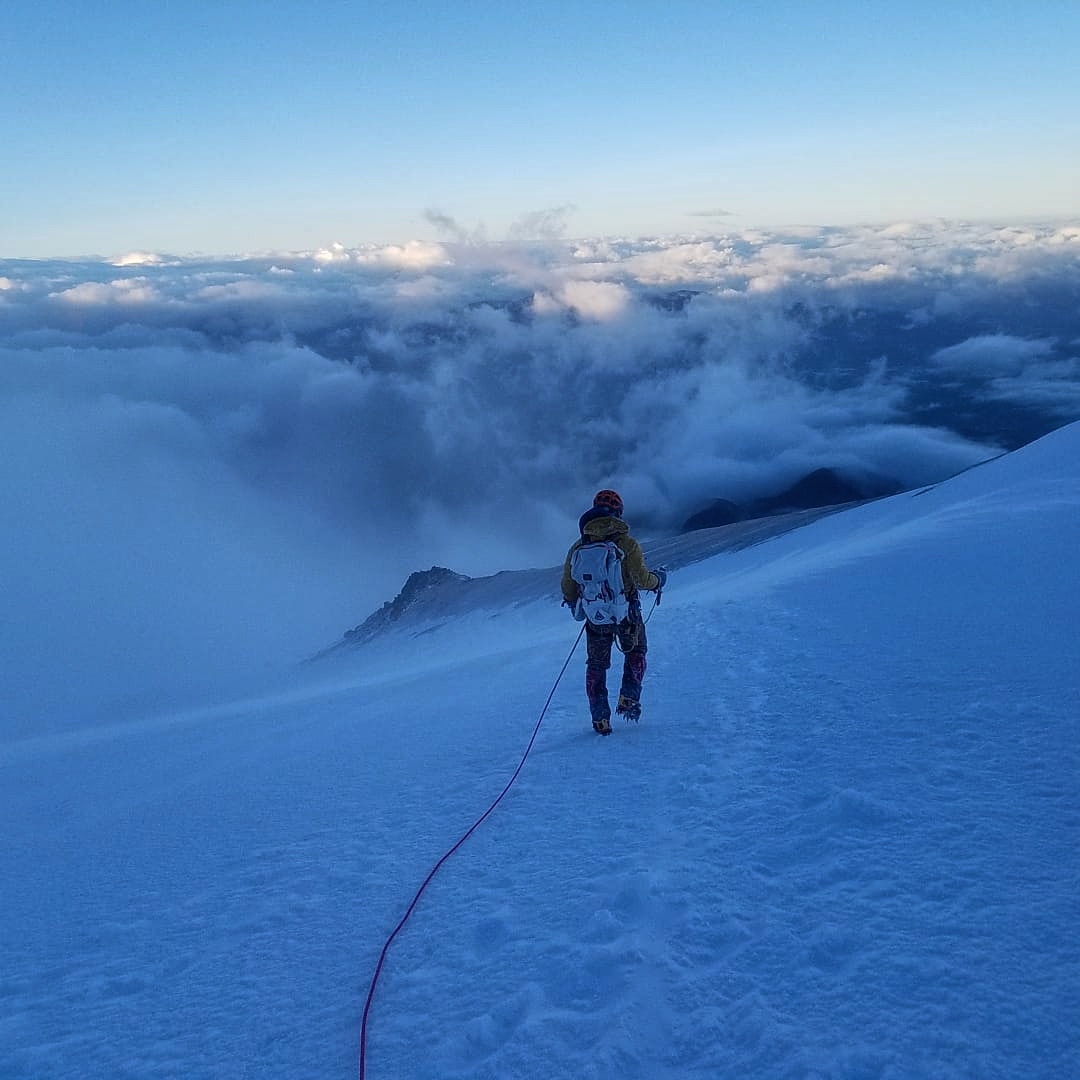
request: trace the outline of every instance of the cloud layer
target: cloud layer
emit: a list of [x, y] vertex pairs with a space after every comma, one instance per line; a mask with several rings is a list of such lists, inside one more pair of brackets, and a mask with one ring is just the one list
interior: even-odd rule
[[818, 466], [891, 476], [907, 486], [933, 481], [1080, 415], [1080, 226], [997, 228], [938, 224], [653, 240], [488, 244], [462, 235], [451, 242], [204, 261], [133, 252], [105, 263], [0, 261], [0, 449], [3, 455], [0, 575], [24, 622], [15, 639], [28, 662], [50, 669], [50, 627], [70, 619], [115, 643], [83, 643], [87, 671], [129, 655], [126, 669], [159, 667], [178, 654], [188, 667], [275, 659], [319, 645], [388, 597], [411, 569], [442, 563], [471, 574], [557, 562], [593, 489], [618, 486], [640, 531], [669, 530], [712, 499], [767, 496]]

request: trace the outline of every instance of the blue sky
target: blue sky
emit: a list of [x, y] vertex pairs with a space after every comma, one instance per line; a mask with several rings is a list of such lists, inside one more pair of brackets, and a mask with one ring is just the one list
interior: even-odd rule
[[436, 238], [441, 214], [466, 231], [501, 240], [539, 214], [569, 235], [670, 233], [796, 223], [827, 224], [945, 216], [1006, 220], [1074, 215], [1080, 183], [1080, 77], [1069, 45], [1080, 33], [1080, 6], [1067, 2], [911, 4], [837, 3], [492, 3], [201, 2], [178, 4], [8, 0], [0, 42], [9, 107], [0, 118], [0, 257], [106, 254], [135, 249], [220, 253]]

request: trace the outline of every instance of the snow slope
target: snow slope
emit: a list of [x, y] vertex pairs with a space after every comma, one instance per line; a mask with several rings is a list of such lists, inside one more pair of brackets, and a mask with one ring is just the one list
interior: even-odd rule
[[[390, 953], [369, 1020], [368, 1078], [529, 1078], [904, 1077], [1057, 1078], [1080, 1075], [1080, 664], [1077, 659], [1080, 527], [1080, 425], [1074, 425], [935, 487], [847, 510], [770, 541], [682, 568], [649, 623], [651, 648], [642, 722], [601, 740], [590, 731], [582, 694], [583, 649], [575, 654], [520, 778], [501, 805], [435, 879]], [[356, 1076], [360, 1011], [381, 945], [433, 864], [485, 808], [511, 775], [578, 629], [546, 594], [508, 607], [473, 610], [442, 626], [412, 624], [298, 674], [290, 691], [191, 713], [5, 741], [0, 748], [0, 809], [3, 815], [0, 1073], [4, 1078], [319, 1078]]]

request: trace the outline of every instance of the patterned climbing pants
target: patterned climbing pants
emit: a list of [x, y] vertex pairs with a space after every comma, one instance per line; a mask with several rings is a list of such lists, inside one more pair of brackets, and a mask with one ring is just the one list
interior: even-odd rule
[[610, 717], [611, 713], [606, 682], [607, 672], [611, 665], [612, 647], [616, 640], [624, 655], [620, 694], [636, 701], [640, 700], [641, 688], [647, 665], [646, 657], [647, 645], [646, 630], [639, 603], [632, 603], [628, 618], [617, 626], [599, 626], [586, 623], [587, 658], [586, 663], [586, 690], [592, 718]]

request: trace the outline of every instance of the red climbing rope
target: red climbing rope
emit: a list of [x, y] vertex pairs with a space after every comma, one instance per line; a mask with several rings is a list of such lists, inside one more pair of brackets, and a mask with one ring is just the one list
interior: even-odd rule
[[359, 1057], [359, 1080], [365, 1080], [366, 1046], [368, 1021], [375, 990], [391, 945], [412, 914], [426, 888], [446, 861], [455, 853], [497, 807], [514, 783], [521, 772], [536, 740], [542, 722], [559, 684], [577, 648], [585, 628], [583, 624], [542, 709], [522, 758], [506, 785], [486, 810], [436, 863], [417, 891], [403, 916], [384, 943], [368, 991], [362, 1018]]

